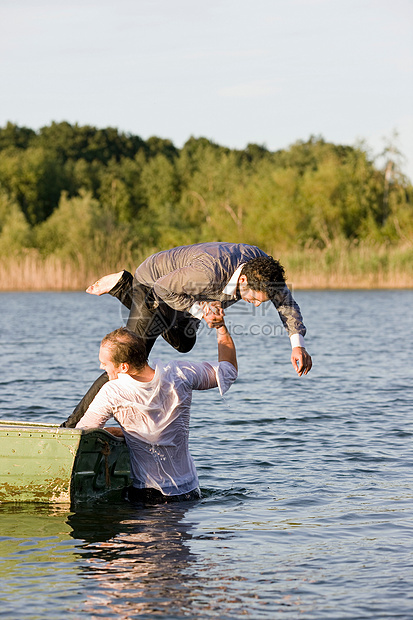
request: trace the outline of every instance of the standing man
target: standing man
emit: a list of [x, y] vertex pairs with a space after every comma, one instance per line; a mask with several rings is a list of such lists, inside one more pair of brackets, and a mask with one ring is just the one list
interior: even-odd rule
[[174, 361], [164, 364], [158, 363], [152, 367], [148, 364], [145, 342], [127, 328], [120, 328], [109, 334], [102, 341], [99, 354], [101, 366], [107, 373], [109, 380], [97, 394], [77, 426], [81, 429], [101, 427], [113, 416], [121, 427], [129, 449], [130, 457], [132, 485], [129, 489], [128, 498], [132, 501], [153, 503], [199, 499], [201, 495], [195, 465], [188, 447], [190, 410], [192, 391], [219, 387], [221, 394], [225, 393], [237, 378], [237, 363], [234, 343], [226, 328], [223, 319], [216, 329], [218, 349], [218, 363], [179, 361]]
[[[120, 300], [130, 311], [127, 327], [145, 340], [148, 354], [160, 335], [178, 351], [187, 353], [194, 346], [199, 322], [203, 318], [211, 329], [221, 323], [225, 308], [242, 299], [258, 307], [262, 302], [272, 301], [290, 338], [292, 349], [291, 362], [299, 376], [308, 373], [312, 365], [311, 357], [306, 351], [304, 337], [306, 331], [299, 308], [286, 285], [284, 269], [280, 263], [255, 246], [231, 243], [211, 242], [179, 247], [157, 253], [149, 257], [137, 268], [134, 277], [126, 271], [105, 276], [89, 287], [86, 292], [97, 295], [108, 293]], [[83, 415], [94, 396], [108, 379], [105, 373], [95, 382], [64, 425], [73, 427]]]

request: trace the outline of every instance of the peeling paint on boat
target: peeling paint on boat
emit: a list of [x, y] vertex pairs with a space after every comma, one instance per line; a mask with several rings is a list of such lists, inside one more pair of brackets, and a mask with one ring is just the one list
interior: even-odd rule
[[0, 420], [0, 502], [35, 502], [74, 503], [107, 496], [111, 493], [120, 491], [130, 484], [129, 454], [125, 442], [102, 429], [83, 430], [62, 428], [52, 424], [43, 424]]

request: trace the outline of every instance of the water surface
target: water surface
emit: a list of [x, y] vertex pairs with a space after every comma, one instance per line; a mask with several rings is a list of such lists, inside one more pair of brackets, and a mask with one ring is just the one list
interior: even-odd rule
[[[205, 497], [199, 502], [176, 506], [160, 506], [138, 511], [125, 504], [85, 506], [75, 511], [66, 506], [0, 504], [0, 617], [36, 619], [73, 618], [224, 618], [331, 620], [367, 618], [372, 620], [413, 618], [412, 488], [413, 378], [410, 344], [413, 327], [413, 291], [297, 292], [295, 296], [303, 311], [314, 368], [307, 377], [297, 378], [289, 362], [290, 347], [273, 307], [252, 315], [252, 307], [239, 303], [227, 312], [227, 321], [235, 336], [240, 365], [240, 378], [223, 400], [215, 390], [194, 395], [191, 429], [191, 451], [195, 459]], [[65, 419], [99, 371], [97, 356], [102, 335], [124, 323], [125, 318], [116, 299], [96, 298], [80, 293], [2, 293], [1, 298], [0, 418], [58, 423]], [[216, 359], [215, 335], [204, 329], [190, 359]], [[159, 340], [152, 355], [165, 360], [179, 355]]]

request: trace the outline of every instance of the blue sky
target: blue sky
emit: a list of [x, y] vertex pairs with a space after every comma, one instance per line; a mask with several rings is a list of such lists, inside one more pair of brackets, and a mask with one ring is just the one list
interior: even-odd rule
[[271, 150], [285, 148], [297, 140], [307, 140], [310, 135], [321, 135], [330, 142], [353, 145], [364, 139], [374, 154], [380, 153], [395, 131], [399, 134], [394, 144], [404, 153], [403, 171], [413, 180], [413, 0], [211, 0], [201, 2], [197, 0], [0, 0], [0, 126], [10, 121], [36, 129], [55, 121], [116, 127], [146, 139], [152, 135], [171, 139], [178, 148], [191, 136], [203, 136], [232, 148], [243, 148], [250, 142], [266, 145]]

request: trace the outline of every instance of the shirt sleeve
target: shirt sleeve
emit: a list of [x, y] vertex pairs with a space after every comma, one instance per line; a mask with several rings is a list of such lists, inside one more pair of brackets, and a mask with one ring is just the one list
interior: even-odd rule
[[218, 363], [203, 362], [197, 363], [186, 363], [185, 373], [190, 382], [191, 388], [195, 390], [204, 390], [218, 387], [222, 397], [227, 392], [236, 379], [238, 374], [236, 368], [229, 362], [223, 361]]
[[191, 315], [200, 320], [203, 318], [203, 308], [200, 303], [196, 302], [188, 309]]
[[98, 428], [102, 428], [105, 424], [113, 415], [113, 408], [109, 401], [107, 393], [107, 383], [100, 390], [95, 397], [82, 418], [76, 425], [76, 428], [83, 429]]
[[296, 334], [291, 334], [290, 339], [291, 346], [292, 348], [299, 347], [305, 348], [305, 343], [304, 339], [302, 335], [298, 333], [294, 333]]
[[[298, 334], [304, 337], [306, 333], [306, 329], [303, 323], [303, 320], [300, 309], [287, 286], [286, 286], [281, 290], [276, 292], [271, 298], [271, 300], [278, 312], [281, 320], [290, 337], [295, 334]], [[302, 343], [299, 345], [295, 344], [295, 346], [304, 346], [304, 340], [298, 339]], [[293, 338], [292, 345], [293, 346], [294, 339]]]

